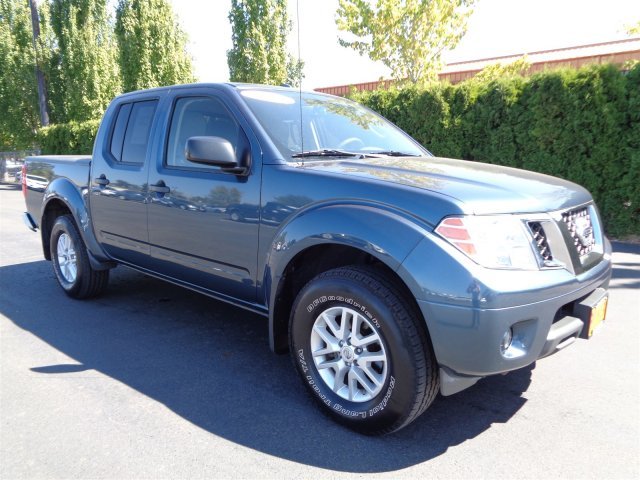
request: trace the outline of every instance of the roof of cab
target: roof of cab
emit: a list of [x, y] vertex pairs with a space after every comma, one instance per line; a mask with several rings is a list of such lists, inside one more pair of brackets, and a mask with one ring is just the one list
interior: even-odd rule
[[[129, 92], [120, 95], [116, 98], [124, 98], [132, 96], [137, 96], [141, 94], [146, 94], [155, 93], [159, 94], [173, 90], [178, 90], [194, 88], [213, 87], [227, 89], [236, 89], [241, 90], [254, 89], [278, 91], [285, 91], [289, 92], [294, 91], [299, 91], [294, 87], [246, 83], [224, 82], [220, 83], [201, 83], [183, 84], [159, 87]], [[308, 93], [322, 95], [328, 95], [319, 92], [303, 90], [302, 93]]]

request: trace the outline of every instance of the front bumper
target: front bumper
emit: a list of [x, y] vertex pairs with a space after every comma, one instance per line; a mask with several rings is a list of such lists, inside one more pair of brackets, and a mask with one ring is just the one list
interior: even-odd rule
[[[480, 378], [521, 368], [568, 346], [583, 334], [592, 307], [607, 294], [611, 271], [611, 245], [607, 241], [604, 253], [599, 263], [577, 276], [562, 269], [530, 272], [500, 271], [472, 268], [454, 260], [442, 250], [434, 249], [434, 244], [425, 244], [425, 249], [418, 247], [403, 264], [404, 273], [420, 272], [412, 276], [419, 281], [417, 300], [428, 328], [437, 361], [440, 367], [441, 391], [443, 395], [453, 394], [475, 383]], [[512, 345], [503, 353], [500, 348], [503, 337], [510, 328], [513, 333]], [[445, 274], [435, 277], [424, 265], [435, 265]]]

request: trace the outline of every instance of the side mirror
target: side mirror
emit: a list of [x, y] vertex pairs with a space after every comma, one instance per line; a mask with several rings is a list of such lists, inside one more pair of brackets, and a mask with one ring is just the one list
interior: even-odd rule
[[246, 168], [240, 165], [237, 160], [232, 144], [224, 138], [212, 136], [197, 136], [188, 138], [185, 148], [185, 156], [188, 161], [195, 163], [220, 167], [223, 171], [231, 173], [241, 174], [246, 172]]

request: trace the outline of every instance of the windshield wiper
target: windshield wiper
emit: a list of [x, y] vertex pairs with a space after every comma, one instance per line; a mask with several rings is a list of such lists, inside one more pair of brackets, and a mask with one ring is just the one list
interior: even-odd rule
[[416, 157], [420, 155], [392, 150], [386, 151], [364, 152], [355, 153], [357, 152], [351, 152], [335, 149], [320, 149], [316, 150], [308, 151], [292, 154], [292, 158], [317, 157], [356, 157], [361, 159], [364, 158], [378, 158], [381, 156], [404, 157]]
[[297, 153], [292, 155], [292, 158], [315, 157], [360, 157], [362, 154], [345, 151], [333, 149], [322, 149], [318, 150], [308, 151]]
[[366, 154], [371, 155], [381, 155], [385, 156], [402, 157], [415, 157], [420, 156], [415, 154], [397, 151], [391, 150], [387, 151], [381, 151], [369, 152]]

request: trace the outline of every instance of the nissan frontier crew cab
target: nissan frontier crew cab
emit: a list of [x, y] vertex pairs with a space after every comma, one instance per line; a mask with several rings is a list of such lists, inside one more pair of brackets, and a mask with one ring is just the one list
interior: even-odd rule
[[[578, 185], [550, 176], [487, 164], [435, 157], [413, 139], [374, 112], [343, 98], [285, 88], [240, 84], [197, 84], [138, 91], [117, 97], [108, 108], [97, 134], [92, 156], [42, 156], [28, 158], [22, 177], [27, 209], [25, 223], [41, 233], [44, 255], [52, 263], [57, 281], [70, 298], [89, 298], [106, 290], [110, 269], [121, 264], [268, 317], [271, 349], [290, 353], [304, 385], [324, 410], [344, 425], [367, 434], [389, 433], [408, 425], [429, 407], [438, 392], [448, 396], [469, 387], [483, 377], [522, 368], [592, 334], [606, 315], [612, 252], [590, 193]], [[28, 182], [36, 176], [47, 181]]]

